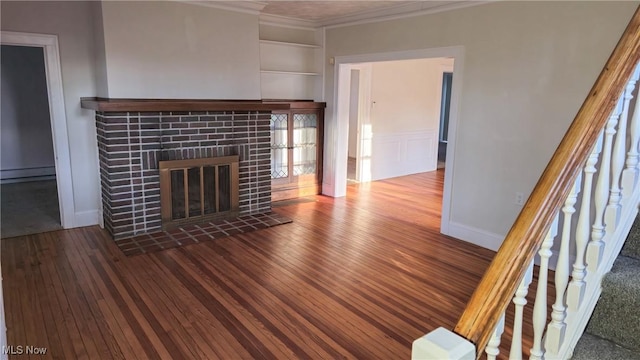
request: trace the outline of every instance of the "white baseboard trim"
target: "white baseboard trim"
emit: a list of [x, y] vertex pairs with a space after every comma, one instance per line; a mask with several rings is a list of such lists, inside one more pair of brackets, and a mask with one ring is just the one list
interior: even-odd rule
[[448, 235], [461, 240], [495, 251], [497, 251], [504, 239], [504, 236], [473, 227], [452, 221], [450, 221], [448, 225]]
[[[454, 222], [449, 222], [449, 231], [448, 235], [456, 238], [488, 249], [493, 251], [497, 251], [503, 242], [506, 235], [501, 235], [489, 232], [485, 230]], [[549, 270], [555, 270], [557, 264], [559, 252], [558, 250], [553, 249], [551, 258], [549, 260]], [[570, 254], [570, 265], [575, 261], [575, 254]], [[534, 260], [535, 264], [539, 266], [539, 257], [537, 254]], [[558, 235], [555, 240], [560, 242], [560, 235]]]
[[16, 178], [8, 179], [4, 179], [0, 180], [0, 184], [5, 184], [20, 183], [38, 181], [56, 180], [56, 176], [54, 175], [44, 175], [46, 176], [28, 177]]
[[82, 227], [95, 225], [99, 224], [99, 210], [90, 210], [89, 211], [77, 212], [75, 214], [73, 227]]
[[0, 179], [4, 180], [13, 179], [27, 178], [49, 176], [56, 176], [55, 166], [50, 166], [48, 167], [40, 167], [20, 169], [10, 169], [0, 170]]

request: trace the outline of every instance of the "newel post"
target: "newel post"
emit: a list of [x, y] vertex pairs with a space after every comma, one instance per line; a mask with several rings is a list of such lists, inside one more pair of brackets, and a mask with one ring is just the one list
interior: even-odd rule
[[475, 360], [476, 356], [475, 347], [473, 343], [449, 330], [440, 327], [418, 339], [413, 342], [412, 351], [412, 360], [431, 360], [435, 359], [462, 360]]

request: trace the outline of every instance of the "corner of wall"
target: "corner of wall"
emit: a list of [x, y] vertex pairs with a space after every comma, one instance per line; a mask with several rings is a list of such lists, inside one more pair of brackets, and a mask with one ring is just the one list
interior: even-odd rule
[[448, 232], [446, 235], [486, 248], [497, 252], [503, 241], [505, 236], [486, 231], [478, 228], [451, 221], [448, 223]]
[[106, 57], [106, 43], [104, 31], [104, 25], [102, 8], [103, 4], [102, 1], [96, 1], [91, 3], [93, 20], [94, 53], [95, 72], [96, 96], [101, 97], [109, 97], [108, 80]]

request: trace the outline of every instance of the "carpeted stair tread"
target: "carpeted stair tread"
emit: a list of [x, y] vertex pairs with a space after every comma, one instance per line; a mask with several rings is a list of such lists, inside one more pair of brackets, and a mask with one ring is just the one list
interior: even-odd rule
[[638, 259], [640, 259], [640, 217], [636, 217], [626, 241], [621, 251], [621, 255]]
[[612, 342], [590, 334], [585, 333], [578, 342], [571, 359], [574, 360], [598, 360], [602, 359], [613, 360], [640, 360], [640, 353], [635, 352], [622, 347]]
[[605, 339], [610, 340], [624, 347], [634, 351], [640, 352], [640, 299], [640, 260], [620, 255], [615, 262], [610, 273], [605, 276], [602, 282], [602, 294], [587, 328], [587, 332]]

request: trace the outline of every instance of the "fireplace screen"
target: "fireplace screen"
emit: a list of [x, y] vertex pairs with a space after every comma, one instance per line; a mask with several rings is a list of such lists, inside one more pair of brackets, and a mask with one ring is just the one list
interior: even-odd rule
[[237, 215], [238, 207], [238, 156], [231, 156], [188, 160], [160, 161], [161, 209], [162, 214], [163, 228], [190, 222], [202, 221], [210, 219]]

